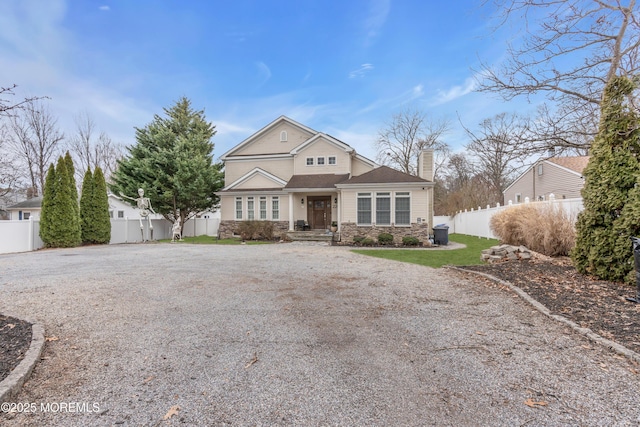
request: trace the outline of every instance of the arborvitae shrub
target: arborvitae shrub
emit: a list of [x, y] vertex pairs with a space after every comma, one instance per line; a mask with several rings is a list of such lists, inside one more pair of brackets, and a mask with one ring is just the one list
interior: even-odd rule
[[640, 119], [636, 111], [628, 102], [628, 98], [636, 89], [632, 81], [624, 77], [617, 77], [606, 87], [601, 107], [601, 115], [598, 133], [591, 146], [589, 163], [583, 172], [585, 183], [582, 191], [584, 210], [579, 214], [576, 224], [577, 237], [575, 247], [571, 254], [575, 266], [578, 271], [594, 275], [604, 280], [619, 281], [625, 280], [633, 268], [631, 243], [629, 237], [640, 233], [640, 222], [637, 216], [637, 193], [634, 189], [640, 175], [640, 164], [637, 159], [640, 154]]

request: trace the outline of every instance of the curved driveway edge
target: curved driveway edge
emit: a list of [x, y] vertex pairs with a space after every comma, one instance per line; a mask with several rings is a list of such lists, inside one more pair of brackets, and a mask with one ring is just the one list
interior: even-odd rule
[[16, 396], [20, 391], [24, 383], [29, 377], [40, 357], [43, 349], [45, 340], [44, 335], [44, 326], [33, 322], [32, 327], [32, 340], [25, 356], [19, 364], [5, 379], [0, 382], [0, 402], [6, 402]]
[[446, 268], [467, 273], [470, 273], [485, 277], [500, 284], [508, 287], [539, 311], [545, 315], [568, 326], [580, 334], [585, 336], [592, 341], [609, 349], [614, 351], [619, 354], [626, 357], [635, 362], [640, 363], [640, 354], [629, 349], [620, 344], [605, 338], [597, 334], [588, 328], [584, 328], [563, 316], [557, 314], [553, 314], [548, 308], [536, 300], [520, 288], [513, 284], [486, 273], [464, 269], [453, 266], [446, 266]]

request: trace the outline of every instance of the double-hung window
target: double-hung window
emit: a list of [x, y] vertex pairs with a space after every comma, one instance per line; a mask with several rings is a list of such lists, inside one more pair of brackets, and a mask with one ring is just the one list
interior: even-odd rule
[[376, 219], [375, 223], [379, 225], [391, 225], [391, 194], [388, 192], [384, 192], [382, 193], [376, 193]]
[[259, 207], [260, 211], [259, 216], [260, 214], [260, 220], [266, 220], [267, 218], [267, 197], [265, 196], [260, 196], [259, 203]]
[[279, 220], [279, 197], [275, 196], [273, 197], [272, 198], [272, 220]]
[[357, 193], [357, 221], [358, 225], [370, 225], [372, 217], [372, 204], [371, 193]]
[[247, 219], [249, 220], [253, 220], [255, 219], [254, 204], [254, 198], [253, 196], [249, 196], [248, 198], [247, 196]]
[[243, 216], [242, 207], [242, 197], [236, 197], [235, 200], [235, 216], [236, 220], [242, 220]]
[[410, 225], [410, 205], [411, 205], [409, 192], [395, 192], [395, 225]]

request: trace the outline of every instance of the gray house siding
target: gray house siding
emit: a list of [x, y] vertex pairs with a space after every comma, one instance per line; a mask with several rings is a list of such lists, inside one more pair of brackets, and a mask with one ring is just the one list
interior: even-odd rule
[[[584, 184], [584, 180], [578, 173], [547, 161], [542, 161], [537, 163], [514, 181], [504, 192], [504, 203], [507, 204], [510, 200], [514, 203], [522, 203], [527, 197], [532, 201], [541, 199], [548, 200], [551, 193], [557, 199], [562, 199], [577, 198], [581, 197], [580, 192]], [[541, 175], [539, 172], [540, 165], [542, 168]], [[517, 199], [519, 194], [520, 200]]]

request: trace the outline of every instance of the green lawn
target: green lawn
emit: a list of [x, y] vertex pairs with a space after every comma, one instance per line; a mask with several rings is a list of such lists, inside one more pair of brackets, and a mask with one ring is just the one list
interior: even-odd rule
[[[221, 239], [219, 240], [215, 237], [211, 236], [201, 235], [202, 236], [189, 237], [185, 237], [182, 241], [174, 242], [177, 243], [206, 244], [234, 245], [238, 245], [242, 244], [241, 239]], [[246, 241], [245, 243], [248, 245], [269, 244], [274, 242], [266, 241]], [[169, 239], [164, 239], [159, 241], [164, 243], [172, 241]]]
[[431, 267], [438, 268], [444, 265], [470, 265], [483, 263], [480, 259], [481, 251], [495, 245], [499, 244], [498, 240], [481, 238], [466, 235], [456, 234], [450, 234], [449, 241], [463, 244], [467, 247], [462, 249], [448, 250], [395, 249], [364, 249], [352, 250], [356, 253], [376, 257], [405, 262], [418, 264]]

